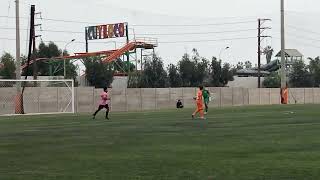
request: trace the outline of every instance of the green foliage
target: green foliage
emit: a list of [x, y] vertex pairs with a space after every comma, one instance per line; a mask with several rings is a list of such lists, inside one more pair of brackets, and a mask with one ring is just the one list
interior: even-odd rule
[[305, 61], [299, 60], [297, 61], [295, 61], [292, 66], [292, 70], [289, 75], [290, 85], [290, 86], [299, 88], [302, 87], [312, 87], [313, 85], [313, 81], [312, 76], [304, 62]]
[[93, 86], [99, 88], [109, 87], [113, 81], [113, 76], [114, 72], [113, 68], [111, 64], [103, 64], [100, 57], [89, 57], [91, 58], [87, 58], [84, 60], [83, 61], [86, 68], [86, 77], [92, 87]]
[[15, 65], [14, 58], [11, 54], [7, 53], [5, 53], [1, 56], [0, 60], [1, 58], [1, 64], [2, 62], [3, 66], [0, 70], [0, 76], [2, 76], [2, 78], [7, 79], [15, 79], [15, 72], [16, 68]]
[[196, 49], [193, 49], [193, 57], [192, 55], [191, 59], [189, 54], [185, 54], [182, 58], [178, 63], [178, 68], [179, 72], [182, 82], [182, 86], [187, 87], [195, 87], [201, 85], [203, 85], [207, 78], [208, 78], [209, 72], [209, 64], [208, 60], [200, 56]]
[[228, 84], [229, 81], [233, 81], [234, 80], [233, 75], [234, 74], [229, 63], [225, 63], [223, 66], [221, 76], [221, 81], [224, 86]]
[[272, 47], [270, 46], [266, 46], [268, 47], [264, 48], [263, 53], [264, 53], [266, 57], [267, 63], [270, 63], [271, 61], [272, 56], [274, 51]]
[[169, 83], [168, 82], [167, 72], [165, 71], [162, 59], [159, 56], [155, 55], [151, 58], [149, 58], [145, 59], [145, 68], [142, 74], [140, 84], [141, 82], [141, 87], [146, 88], [161, 88], [168, 87]]
[[178, 63], [179, 72], [182, 80], [182, 86], [187, 87], [193, 86], [194, 82], [193, 83], [194, 79], [193, 75], [195, 72], [195, 63], [190, 60], [190, 56], [188, 54], [184, 54], [184, 55], [180, 61]]
[[271, 73], [268, 77], [267, 76], [263, 82], [263, 86], [267, 88], [280, 88], [281, 86], [281, 78], [278, 72], [275, 72]]
[[[36, 55], [34, 55], [38, 58], [52, 58], [51, 60], [47, 61], [39, 61], [37, 62], [38, 74], [40, 76], [64, 76], [64, 61], [60, 59], [60, 60], [54, 58], [62, 56], [62, 52], [59, 48], [55, 43], [51, 42], [48, 45], [42, 42], [39, 45], [38, 49], [36, 51]], [[75, 79], [77, 75], [77, 68], [70, 60], [66, 60], [66, 74], [68, 79]], [[32, 64], [29, 68], [28, 72], [28, 76], [32, 76], [33, 75], [33, 71]], [[25, 56], [23, 59], [23, 63], [27, 63], [27, 59]], [[65, 50], [64, 55], [68, 55], [68, 51], [67, 53]], [[23, 75], [26, 75], [26, 72], [24, 72]]]
[[246, 61], [244, 64], [245, 68], [248, 69], [252, 68], [252, 63], [250, 61]]
[[178, 69], [174, 64], [170, 64], [167, 69], [168, 69], [168, 73], [170, 85], [170, 87], [181, 87], [182, 85], [182, 81], [180, 75], [178, 71]]
[[320, 87], [320, 57], [316, 57], [315, 59], [309, 58], [310, 62], [309, 66], [310, 72], [312, 76], [314, 81], [313, 82], [314, 87]]
[[217, 58], [213, 57], [211, 63], [212, 72], [211, 73], [211, 84], [209, 85], [216, 87], [223, 87], [228, 84], [229, 81], [233, 81], [234, 80], [233, 75], [234, 74], [232, 69], [231, 68], [230, 64], [226, 63], [225, 63], [222, 68], [221, 65], [222, 64], [221, 60], [217, 60]]

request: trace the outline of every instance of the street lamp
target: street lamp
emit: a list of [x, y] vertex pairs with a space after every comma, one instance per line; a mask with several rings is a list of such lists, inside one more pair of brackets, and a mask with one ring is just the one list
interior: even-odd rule
[[66, 44], [63, 50], [62, 54], [62, 58], [64, 59], [64, 79], [66, 79], [66, 60], [63, 58], [64, 54], [64, 52], [65, 52], [68, 45], [75, 41], [75, 39], [72, 39], [71, 41]]
[[221, 56], [222, 52], [229, 49], [231, 47], [228, 46], [220, 50], [219, 57], [218, 61], [219, 60], [220, 61], [221, 60]]

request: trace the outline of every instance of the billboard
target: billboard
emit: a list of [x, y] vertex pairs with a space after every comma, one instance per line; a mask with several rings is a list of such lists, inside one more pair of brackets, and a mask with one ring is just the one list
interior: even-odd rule
[[126, 23], [119, 23], [115, 24], [110, 24], [104, 25], [92, 26], [86, 27], [86, 36], [87, 40], [91, 40], [106, 39], [111, 38], [126, 37]]

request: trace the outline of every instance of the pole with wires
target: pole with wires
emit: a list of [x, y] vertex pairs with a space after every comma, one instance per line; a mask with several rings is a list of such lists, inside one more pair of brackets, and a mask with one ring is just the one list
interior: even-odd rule
[[286, 88], [286, 81], [287, 83], [286, 76], [286, 71], [285, 48], [285, 27], [284, 22], [285, 24], [284, 6], [284, 0], [281, 0], [281, 88]]

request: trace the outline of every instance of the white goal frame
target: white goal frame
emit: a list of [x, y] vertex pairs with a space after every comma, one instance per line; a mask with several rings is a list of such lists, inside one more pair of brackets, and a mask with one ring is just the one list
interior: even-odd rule
[[[0, 112], [0, 116], [14, 116], [37, 115], [43, 115], [62, 114], [74, 114], [75, 112], [75, 89], [74, 84], [75, 86], [74, 80], [70, 79], [66, 79], [48, 80], [32, 80], [28, 79], [24, 80], [10, 79], [0, 79], [0, 83], [9, 82], [13, 82], [17, 83], [12, 87], [16, 89], [16, 92], [17, 94], [22, 92], [22, 84], [23, 82], [34, 83], [34, 82], [39, 83], [46, 83], [44, 82], [53, 83], [63, 83], [67, 86], [64, 87], [69, 89], [71, 93], [70, 102], [69, 101], [67, 107], [64, 108], [62, 112], [57, 112], [39, 113], [35, 113], [19, 114], [15, 113], [11, 114], [1, 114]], [[71, 105], [71, 111], [67, 112], [67, 110], [70, 105]], [[0, 89], [2, 88], [0, 85]], [[25, 88], [29, 88], [31, 87], [27, 87]]]

